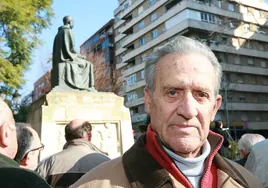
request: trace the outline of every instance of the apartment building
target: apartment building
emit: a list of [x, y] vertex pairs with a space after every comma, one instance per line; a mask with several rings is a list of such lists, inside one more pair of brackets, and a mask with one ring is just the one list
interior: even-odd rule
[[146, 113], [144, 107], [144, 97], [143, 90], [145, 86], [144, 75], [144, 69], [146, 57], [156, 48], [177, 36], [182, 35], [194, 38], [208, 45], [215, 53], [223, 67], [224, 72], [224, 76], [221, 88], [221, 93], [223, 97], [223, 103], [216, 117], [216, 120], [222, 120], [229, 125], [231, 129], [242, 130], [249, 129], [268, 133], [268, 32], [268, 4], [263, 0], [241, 0], [239, 1], [217, 0], [118, 0], [118, 8], [114, 10], [115, 22], [114, 27], [115, 31], [116, 59], [116, 68], [120, 70], [124, 79], [124, 88], [125, 106], [131, 109], [132, 121], [134, 128], [140, 124], [143, 124], [146, 118]]
[[36, 101], [37, 100], [43, 96], [44, 95], [50, 92], [51, 90], [51, 71], [49, 71], [47, 72], [37, 80], [34, 84], [34, 88], [32, 96], [32, 102]]
[[108, 64], [108, 66], [113, 65], [114, 65], [115, 54], [114, 47], [114, 32], [113, 27], [114, 23], [114, 19], [112, 19], [109, 21], [104, 25], [95, 33], [80, 46], [80, 53], [84, 55], [88, 55], [91, 53], [104, 53], [102, 60], [103, 64], [104, 62]]

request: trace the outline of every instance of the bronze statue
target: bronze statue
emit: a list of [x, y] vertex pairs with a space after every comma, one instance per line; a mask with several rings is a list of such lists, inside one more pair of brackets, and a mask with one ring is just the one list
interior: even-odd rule
[[74, 25], [73, 19], [69, 16], [65, 16], [63, 19], [64, 26], [59, 27], [58, 32], [54, 40], [53, 51], [53, 66], [51, 74], [51, 87], [65, 91], [66, 90], [73, 90], [71, 89], [82, 90], [95, 91], [94, 86], [93, 64], [85, 59], [86, 57], [76, 52], [75, 47], [74, 41], [74, 37], [72, 29]]

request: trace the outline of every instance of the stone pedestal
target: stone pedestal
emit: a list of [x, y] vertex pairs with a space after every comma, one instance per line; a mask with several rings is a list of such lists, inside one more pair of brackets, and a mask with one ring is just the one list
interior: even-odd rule
[[42, 142], [45, 146], [45, 148], [41, 153], [40, 159], [42, 159], [57, 152], [61, 151], [65, 142], [64, 133], [65, 125], [73, 119], [84, 119], [90, 122], [93, 128], [92, 133], [92, 143], [96, 145], [100, 149], [108, 153], [110, 158], [114, 158], [121, 155], [133, 145], [134, 141], [129, 110], [128, 108], [124, 107], [124, 99], [112, 93], [92, 92], [61, 92], [51, 91], [50, 93], [33, 103], [32, 111], [29, 115], [28, 120], [39, 134]]

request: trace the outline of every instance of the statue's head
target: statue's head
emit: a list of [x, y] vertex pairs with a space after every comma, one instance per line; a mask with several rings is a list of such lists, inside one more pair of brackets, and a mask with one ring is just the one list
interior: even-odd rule
[[65, 16], [63, 19], [63, 21], [64, 25], [68, 25], [69, 23], [71, 30], [74, 26], [74, 22], [72, 17], [70, 16]]

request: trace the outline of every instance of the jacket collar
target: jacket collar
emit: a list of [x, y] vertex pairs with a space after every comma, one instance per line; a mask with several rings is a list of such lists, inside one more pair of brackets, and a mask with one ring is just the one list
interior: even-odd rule
[[66, 142], [64, 146], [63, 145], [63, 150], [79, 146], [81, 146], [89, 148], [94, 151], [107, 155], [109, 154], [101, 150], [96, 146], [89, 141], [82, 139], [74, 139], [74, 140]]
[[0, 154], [0, 168], [7, 167], [19, 167], [19, 164], [17, 162], [10, 158], [2, 154]]
[[[148, 130], [147, 133], [139, 137], [135, 144], [123, 155], [122, 160], [126, 175], [132, 187], [152, 187], [157, 188], [165, 186], [166, 187], [172, 187], [172, 181], [167, 169], [160, 165], [153, 155], [149, 153], [146, 147], [149, 138], [148, 135]], [[220, 135], [210, 132], [208, 138], [207, 138], [211, 146], [211, 159], [210, 163], [214, 162], [216, 165], [216, 167], [228, 173], [234, 180], [238, 182], [242, 185], [246, 185], [243, 180], [242, 176], [236, 175], [239, 174], [227, 161], [218, 154], [216, 154], [222, 143], [223, 139]], [[182, 177], [182, 183], [188, 187], [192, 186], [188, 183], [184, 181], [188, 181], [186, 177]], [[155, 133], [156, 137], [155, 142], [162, 148], [159, 137]], [[169, 156], [167, 155], [159, 157], [163, 160], [168, 160]], [[208, 166], [208, 160], [206, 160]]]

